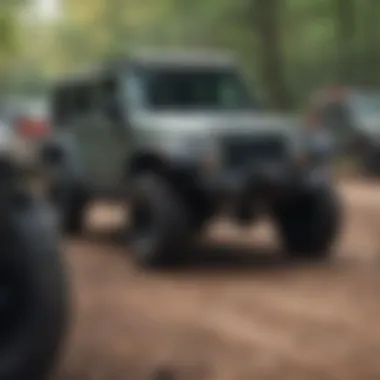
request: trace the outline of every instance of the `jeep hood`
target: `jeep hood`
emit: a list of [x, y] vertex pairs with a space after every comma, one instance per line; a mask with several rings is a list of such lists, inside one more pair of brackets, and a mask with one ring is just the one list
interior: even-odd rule
[[196, 113], [190, 112], [172, 113], [155, 112], [153, 113], [140, 113], [135, 115], [133, 124], [138, 125], [139, 129], [153, 134], [184, 135], [198, 136], [205, 135], [225, 135], [248, 134], [248, 135], [266, 133], [291, 133], [300, 122], [294, 117], [284, 116], [272, 114], [246, 113]]

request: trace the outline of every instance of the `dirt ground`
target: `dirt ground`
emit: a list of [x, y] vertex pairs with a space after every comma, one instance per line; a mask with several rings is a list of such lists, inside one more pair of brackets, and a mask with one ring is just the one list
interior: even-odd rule
[[71, 333], [68, 340], [66, 353], [56, 380], [167, 380], [171, 379], [192, 380], [275, 380], [380, 379], [380, 264], [380, 185], [352, 183], [339, 185], [346, 207], [346, 223], [334, 257], [330, 263], [309, 265], [291, 264], [282, 258], [276, 245], [276, 238], [266, 225], [238, 231], [223, 221], [213, 227], [209, 246], [204, 253], [204, 259], [177, 271], [164, 273], [150, 273], [137, 270], [130, 262], [126, 248], [107, 232], [117, 227], [121, 216], [117, 207], [100, 205], [92, 211], [88, 236], [82, 240], [68, 242], [67, 253], [72, 276], [74, 312]]

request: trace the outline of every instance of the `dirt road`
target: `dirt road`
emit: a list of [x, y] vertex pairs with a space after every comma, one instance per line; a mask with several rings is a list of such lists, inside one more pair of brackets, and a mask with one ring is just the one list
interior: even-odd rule
[[[272, 232], [267, 226], [239, 232], [222, 222], [210, 232], [215, 235], [216, 246], [207, 250], [204, 262], [173, 273], [144, 273], [135, 269], [130, 262], [126, 251], [121, 245], [100, 236], [69, 243], [67, 248], [73, 279], [75, 311], [72, 333], [67, 346], [67, 352], [57, 378], [61, 380], [146, 380], [150, 379], [245, 380], [297, 380], [354, 379], [367, 380], [380, 379], [380, 186], [353, 184], [342, 185], [341, 189], [347, 208], [346, 227], [331, 264], [301, 266], [287, 263], [279, 257]], [[100, 231], [118, 223], [118, 210], [101, 207], [94, 211], [91, 229]], [[234, 249], [227, 248], [225, 243], [235, 241]]]

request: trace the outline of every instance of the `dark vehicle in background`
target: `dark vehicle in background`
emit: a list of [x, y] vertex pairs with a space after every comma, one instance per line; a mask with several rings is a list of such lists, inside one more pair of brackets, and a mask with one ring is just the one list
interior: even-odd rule
[[314, 112], [318, 113], [321, 124], [332, 132], [340, 143], [342, 153], [355, 157], [363, 174], [373, 177], [380, 177], [380, 91], [342, 86], [332, 86], [321, 90], [317, 93], [313, 100], [311, 108]]
[[0, 211], [1, 215], [0, 238], [1, 251], [0, 256], [0, 380], [42, 380], [48, 377], [56, 363], [66, 333], [68, 310], [66, 271], [60, 250], [59, 228], [54, 210], [29, 188], [24, 178], [24, 166], [14, 147], [13, 128], [0, 120]]
[[263, 111], [248, 88], [235, 59], [227, 54], [196, 52], [163, 51], [134, 55], [116, 62], [105, 63], [80, 74], [65, 78], [52, 86], [51, 100], [54, 135], [44, 152], [44, 159], [47, 167], [54, 165], [61, 172], [56, 188], [60, 194], [63, 226], [68, 233], [79, 233], [82, 229], [85, 212], [90, 200], [108, 194], [114, 197], [120, 197], [128, 203], [131, 219], [131, 244], [135, 260], [142, 265], [154, 266], [181, 261], [206, 223], [222, 212], [242, 224], [251, 223], [265, 214], [270, 216], [280, 232], [284, 246], [292, 257], [321, 258], [327, 257], [338, 232], [340, 222], [339, 201], [321, 160], [313, 146], [313, 136], [302, 136], [303, 128], [296, 119]]

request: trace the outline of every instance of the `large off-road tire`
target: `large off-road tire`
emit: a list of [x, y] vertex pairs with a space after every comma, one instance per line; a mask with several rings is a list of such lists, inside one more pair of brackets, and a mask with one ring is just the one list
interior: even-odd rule
[[66, 274], [65, 266], [62, 260], [59, 249], [59, 235], [55, 216], [46, 204], [29, 199], [8, 204], [5, 210], [1, 210], [0, 241], [1, 246], [0, 259], [0, 380], [42, 380], [48, 377], [57, 361], [65, 335], [68, 319], [68, 304]]
[[191, 223], [188, 209], [182, 199], [170, 185], [163, 179], [153, 174], [147, 173], [134, 178], [131, 188], [129, 200], [131, 220], [131, 232], [130, 239], [132, 254], [135, 261], [138, 265], [151, 268], [164, 266], [181, 263], [181, 259], [186, 257], [191, 235]]
[[274, 210], [274, 215], [286, 252], [289, 257], [301, 259], [324, 259], [330, 256], [332, 247], [340, 231], [341, 221], [342, 217], [340, 201], [336, 193], [332, 190], [323, 188], [300, 196], [292, 200], [276, 206]]
[[64, 206], [61, 210], [61, 220], [63, 231], [67, 234], [73, 236], [77, 236], [82, 234], [84, 229], [87, 209], [88, 202], [88, 198], [87, 194], [84, 189], [79, 186], [73, 186], [67, 189], [67, 193], [64, 195], [66, 196]]
[[364, 177], [369, 178], [380, 178], [380, 147], [374, 147], [363, 154], [360, 164], [361, 173], [362, 173]]

